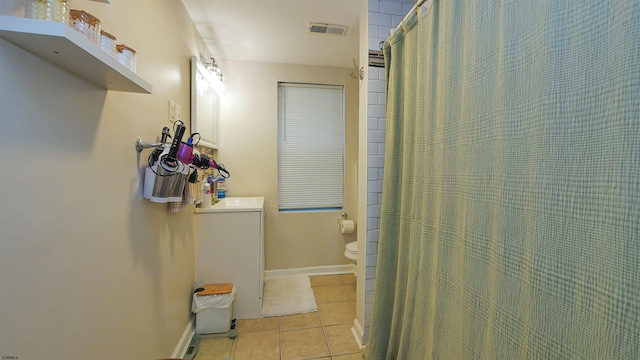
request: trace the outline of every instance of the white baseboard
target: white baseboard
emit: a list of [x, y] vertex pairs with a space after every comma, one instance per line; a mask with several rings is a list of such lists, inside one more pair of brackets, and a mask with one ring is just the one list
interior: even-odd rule
[[182, 358], [184, 357], [192, 339], [195, 333], [194, 328], [194, 318], [192, 317], [189, 321], [171, 357], [174, 358]]
[[341, 274], [354, 273], [355, 275], [356, 269], [355, 264], [343, 264], [339, 265], [319, 266], [314, 267], [298, 268], [289, 269], [267, 270], [265, 272], [265, 278], [274, 277], [296, 275], [310, 275], [308, 276], [327, 275]]
[[359, 323], [359, 322], [356, 317], [356, 319], [354, 319], [354, 325], [351, 330], [356, 340], [358, 346], [359, 346], [360, 350], [363, 350], [363, 346], [362, 341], [364, 334], [363, 328], [362, 327]]

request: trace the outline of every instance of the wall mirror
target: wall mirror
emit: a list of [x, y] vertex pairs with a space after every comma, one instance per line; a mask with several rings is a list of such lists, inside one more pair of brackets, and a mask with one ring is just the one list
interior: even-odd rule
[[222, 82], [219, 73], [214, 70], [218, 67], [212, 68], [211, 64], [205, 64], [197, 57], [193, 55], [191, 63], [191, 129], [192, 133], [199, 133], [201, 137], [199, 145], [214, 149], [218, 149], [218, 121], [220, 110], [220, 94], [222, 87]]

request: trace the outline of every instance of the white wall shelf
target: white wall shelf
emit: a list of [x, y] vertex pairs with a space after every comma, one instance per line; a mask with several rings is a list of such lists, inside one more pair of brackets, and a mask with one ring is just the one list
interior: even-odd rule
[[123, 65], [80, 34], [64, 23], [7, 16], [0, 16], [0, 37], [26, 50], [83, 78], [88, 81], [108, 90], [142, 93], [152, 93], [152, 86], [132, 71]]

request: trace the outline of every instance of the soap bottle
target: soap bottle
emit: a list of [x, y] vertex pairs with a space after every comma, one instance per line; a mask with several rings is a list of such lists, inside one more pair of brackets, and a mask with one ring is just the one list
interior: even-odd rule
[[212, 206], [211, 201], [211, 196], [210, 185], [209, 183], [205, 181], [204, 183], [203, 194], [203, 200], [200, 207], [203, 208], [209, 208]]

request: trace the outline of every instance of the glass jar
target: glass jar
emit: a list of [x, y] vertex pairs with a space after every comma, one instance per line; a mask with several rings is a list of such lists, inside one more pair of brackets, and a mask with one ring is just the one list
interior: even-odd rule
[[86, 33], [86, 28], [87, 26], [86, 21], [84, 15], [84, 11], [74, 9], [70, 9], [70, 25], [74, 30], [78, 32], [84, 36]]
[[47, 0], [48, 6], [47, 19], [57, 22], [61, 22], [69, 25], [70, 17], [70, 5], [68, 0]]
[[69, 24], [70, 20], [70, 9], [69, 0], [27, 0], [25, 11], [25, 17], [34, 19], [54, 21]]
[[27, 0], [25, 11], [25, 17], [28, 18], [42, 20], [47, 20], [47, 0]]
[[111, 34], [108, 33], [103, 30], [101, 30], [100, 45], [101, 49], [113, 57], [116, 58], [117, 53], [116, 46], [116, 37]]
[[100, 46], [101, 44], [101, 24], [100, 20], [96, 17], [86, 12], [80, 10], [72, 9], [70, 12], [70, 23], [72, 28], [81, 34], [92, 42]]
[[100, 36], [101, 38], [101, 21], [96, 17], [84, 11], [84, 18], [86, 22], [87, 26], [87, 31], [85, 36], [91, 41], [99, 46], [101, 41]]
[[135, 73], [136, 71], [137, 54], [135, 50], [123, 44], [116, 45], [117, 55], [117, 60]]

